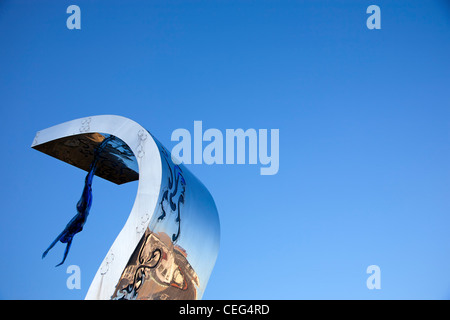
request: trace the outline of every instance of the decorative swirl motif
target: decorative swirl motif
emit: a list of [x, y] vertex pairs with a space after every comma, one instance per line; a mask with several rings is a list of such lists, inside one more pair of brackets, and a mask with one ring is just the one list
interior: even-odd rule
[[109, 271], [109, 267], [112, 262], [114, 261], [114, 257], [115, 257], [113, 252], [110, 252], [106, 258], [105, 259], [100, 269], [100, 273], [103, 275], [104, 275]]
[[[177, 232], [171, 236], [174, 243], [179, 238], [181, 230], [181, 208], [180, 204], [184, 204], [186, 185], [182, 170], [179, 165], [174, 165], [173, 170], [170, 163], [174, 163], [170, 160], [169, 162], [169, 156], [166, 150], [162, 147], [160, 150], [167, 165], [168, 171], [169, 171], [167, 187], [164, 191], [160, 203], [161, 214], [156, 221], [161, 221], [165, 218], [167, 214], [164, 208], [164, 203], [168, 202], [171, 210], [173, 213], [176, 212], [177, 216], [175, 220], [177, 224]], [[174, 200], [178, 194], [178, 199], [175, 203]]]
[[146, 246], [150, 239], [151, 234], [147, 234], [139, 252], [138, 259], [139, 265], [134, 273], [133, 281], [121, 290], [117, 292], [117, 295], [115, 299], [119, 300], [132, 299], [136, 299], [138, 295], [139, 291], [143, 285], [147, 276], [146, 271], [157, 267], [160, 261], [162, 256], [162, 252], [160, 248], [156, 248], [148, 254], [146, 254]]
[[81, 126], [79, 130], [81, 133], [88, 132], [90, 129], [90, 125], [91, 119], [90, 117], [88, 118], [82, 119], [81, 124]]
[[146, 213], [145, 216], [141, 217], [141, 221], [139, 226], [136, 227], [136, 230], [138, 234], [143, 234], [148, 224], [150, 217], [148, 213]]
[[138, 158], [142, 158], [145, 154], [144, 147], [144, 142], [146, 141], [147, 137], [147, 135], [144, 130], [140, 130], [138, 133], [139, 143], [137, 149], [137, 156]]

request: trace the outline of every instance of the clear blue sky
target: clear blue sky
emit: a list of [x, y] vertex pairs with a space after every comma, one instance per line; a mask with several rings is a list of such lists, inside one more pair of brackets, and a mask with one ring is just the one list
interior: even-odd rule
[[[450, 2], [442, 0], [254, 1], [38, 1], [0, 1], [0, 94], [2, 157], [0, 247], [1, 299], [82, 299], [102, 259], [124, 223], [134, 201], [137, 183], [117, 186], [99, 178], [94, 179], [94, 203], [84, 231], [76, 236], [64, 266], [54, 267], [62, 258], [64, 246], [59, 243], [43, 261], [40, 255], [74, 215], [86, 173], [30, 148], [36, 131], [69, 120], [92, 115], [115, 114], [131, 118], [150, 130], [169, 150], [175, 145], [170, 140], [171, 132], [179, 127], [193, 131], [194, 120], [202, 120], [204, 129], [280, 129], [280, 169], [276, 176], [260, 176], [259, 165], [187, 165], [190, 170], [207, 186], [216, 201], [221, 221], [221, 246], [217, 263], [203, 298], [208, 299], [376, 299], [450, 299], [450, 135]], [[66, 29], [66, 8], [73, 3], [81, 7], [81, 30]], [[381, 7], [381, 30], [366, 29], [366, 8], [373, 3]], [[74, 263], [81, 268], [81, 290], [66, 289], [66, 267]], [[366, 268], [374, 264], [381, 268], [381, 290], [366, 289]]]

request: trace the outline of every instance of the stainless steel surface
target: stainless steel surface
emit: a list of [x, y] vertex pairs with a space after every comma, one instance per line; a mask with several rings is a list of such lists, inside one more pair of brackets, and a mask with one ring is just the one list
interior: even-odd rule
[[[41, 144], [32, 147], [37, 150], [82, 169], [88, 171], [93, 158], [95, 149], [105, 137], [99, 133], [84, 133], [58, 139]], [[134, 155], [127, 145], [123, 141], [116, 139], [111, 146], [107, 146], [105, 152], [101, 155], [98, 167], [96, 171], [96, 175], [107, 180], [120, 185], [121, 184], [133, 181], [138, 180], [139, 176], [137, 172], [137, 163]]]
[[170, 153], [146, 130], [134, 121], [118, 116], [105, 115], [88, 117], [67, 122], [38, 132], [32, 144], [33, 148], [87, 171], [92, 160], [94, 148], [107, 136], [114, 135], [118, 142], [104, 150], [97, 173], [100, 177], [118, 184], [139, 180], [137, 193], [133, 207], [124, 226], [104, 258], [89, 288], [85, 299], [201, 299], [216, 260], [219, 247], [220, 231], [218, 213], [212, 197], [204, 185], [183, 166], [174, 164], [171, 160]]

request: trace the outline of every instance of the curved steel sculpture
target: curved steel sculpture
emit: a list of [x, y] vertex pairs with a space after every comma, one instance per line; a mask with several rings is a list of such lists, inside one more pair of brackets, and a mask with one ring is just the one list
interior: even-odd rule
[[[95, 162], [94, 174], [117, 184], [139, 180], [136, 198], [132, 209], [125, 224], [107, 253], [96, 274], [86, 295], [86, 299], [201, 299], [218, 255], [220, 231], [218, 213], [212, 197], [204, 185], [182, 165], [173, 164], [169, 151], [145, 129], [134, 121], [120, 116], [105, 115], [84, 118], [71, 121], [37, 132], [31, 147], [89, 172], [87, 180]], [[103, 141], [102, 152], [97, 152], [98, 159], [94, 155]], [[62, 237], [58, 237], [46, 252], [59, 240], [63, 242]], [[70, 246], [68, 241], [64, 259]], [[70, 243], [74, 234], [70, 234]]]

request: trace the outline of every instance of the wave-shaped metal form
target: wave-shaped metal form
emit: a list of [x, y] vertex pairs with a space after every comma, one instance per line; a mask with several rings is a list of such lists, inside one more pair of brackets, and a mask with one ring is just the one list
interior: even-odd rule
[[74, 120], [37, 132], [32, 145], [33, 148], [84, 170], [89, 171], [97, 147], [107, 138], [114, 137], [104, 148], [99, 156], [95, 174], [116, 184], [139, 180], [137, 193], [133, 207], [125, 224], [107, 253], [96, 274], [86, 295], [86, 299], [201, 299], [218, 255], [220, 232], [218, 213], [212, 197], [204, 185], [182, 165], [173, 164], [169, 153], [160, 142], [141, 126], [132, 120], [119, 116], [105, 115]]

